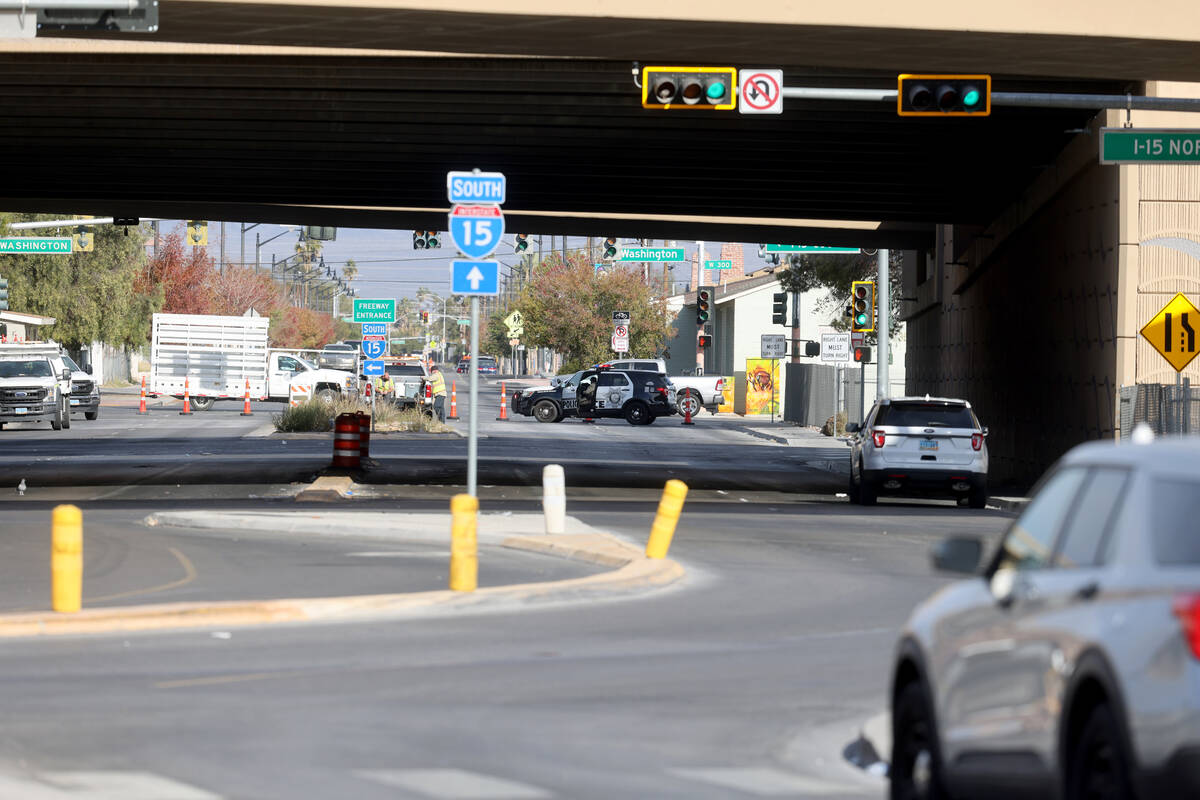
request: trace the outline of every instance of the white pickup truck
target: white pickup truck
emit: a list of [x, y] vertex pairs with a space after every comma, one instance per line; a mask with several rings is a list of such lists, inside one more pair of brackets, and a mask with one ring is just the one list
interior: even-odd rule
[[186, 384], [192, 408], [202, 411], [209, 409], [217, 399], [243, 400], [249, 385], [249, 397], [254, 400], [288, 402], [292, 397], [331, 398], [357, 392], [357, 375], [344, 371], [319, 368], [294, 353], [268, 349], [269, 318], [259, 316], [238, 316], [154, 314], [152, 333], [150, 394], [183, 397]]
[[53, 342], [38, 343], [0, 344], [0, 429], [10, 422], [48, 421], [53, 431], [70, 427], [71, 369], [64, 363], [59, 346]]
[[[696, 417], [702, 407], [708, 409], [710, 413], [715, 413], [723, 398], [724, 378], [720, 376], [667, 376], [676, 391], [676, 405], [680, 415], [689, 414]], [[666, 374], [666, 365], [663, 359], [628, 359], [609, 362], [614, 369], [653, 371]]]

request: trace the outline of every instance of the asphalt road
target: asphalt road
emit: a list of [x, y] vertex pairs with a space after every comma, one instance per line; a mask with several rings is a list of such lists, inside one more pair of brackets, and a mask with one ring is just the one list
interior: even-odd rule
[[[932, 504], [883, 503], [867, 510], [840, 502], [803, 503], [784, 495], [750, 502], [688, 502], [671, 553], [689, 569], [684, 583], [666, 591], [589, 603], [367, 623], [10, 641], [0, 650], [0, 795], [37, 800], [271, 798], [574, 798], [883, 797], [883, 783], [842, 762], [840, 752], [865, 718], [883, 708], [889, 660], [897, 628], [915, 603], [945, 582], [927, 567], [929, 544], [950, 533], [997, 534], [1007, 519], [1000, 514]], [[572, 501], [571, 512], [594, 526], [643, 541], [654, 513], [653, 502]], [[200, 546], [211, 560], [236, 559], [240, 541], [210, 536]], [[197, 546], [194, 536], [180, 534], [178, 547]], [[248, 567], [228, 574], [248, 579], [257, 571]]]
[[[332, 434], [309, 434], [285, 438], [270, 436], [271, 414], [283, 410], [279, 404], [253, 403], [254, 416], [241, 417], [241, 403], [217, 403], [212, 410], [181, 417], [177, 401], [150, 408], [147, 416], [137, 416], [134, 395], [106, 395], [98, 421], [74, 420], [70, 430], [53, 432], [43, 423], [12, 424], [0, 433], [0, 487], [15, 487], [21, 479], [36, 486], [116, 486], [194, 484], [283, 484], [310, 480], [328, 468], [332, 449]], [[784, 447], [754, 434], [746, 421], [733, 415], [700, 414], [693, 426], [682, 426], [678, 417], [662, 418], [653, 426], [633, 427], [621, 420], [603, 420], [590, 424], [577, 420], [545, 425], [523, 416], [497, 422], [499, 387], [494, 382], [482, 388], [479, 457], [479, 482], [490, 485], [540, 485], [542, 467], [550, 462], [564, 465], [569, 486], [658, 487], [668, 478], [679, 477], [694, 488], [735, 489], [831, 493], [842, 489], [845, 479], [827, 465], [847, 460], [846, 446], [823, 438], [809, 447]], [[460, 420], [450, 425], [462, 434], [375, 435], [370, 446], [375, 465], [359, 478], [366, 483], [442, 484], [466, 482], [466, 392], [459, 393]]]

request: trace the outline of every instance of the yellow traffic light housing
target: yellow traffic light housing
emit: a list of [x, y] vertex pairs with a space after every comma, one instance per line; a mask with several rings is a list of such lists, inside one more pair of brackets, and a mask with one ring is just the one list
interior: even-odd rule
[[647, 66], [642, 69], [642, 108], [661, 109], [685, 109], [732, 110], [737, 108], [737, 69], [732, 67], [687, 67]]
[[874, 281], [854, 281], [852, 285], [851, 300], [851, 332], [869, 332], [875, 330], [875, 297], [876, 285]]
[[950, 116], [964, 117], [968, 116], [983, 117], [990, 116], [991, 76], [984, 74], [899, 74], [898, 79], [897, 112], [900, 116], [945, 117]]
[[207, 221], [201, 220], [189, 220], [187, 223], [187, 244], [191, 246], [207, 246], [208, 242], [208, 228]]

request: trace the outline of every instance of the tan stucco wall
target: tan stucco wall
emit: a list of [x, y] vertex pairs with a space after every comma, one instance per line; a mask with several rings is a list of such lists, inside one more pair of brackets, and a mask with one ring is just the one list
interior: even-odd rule
[[[1148, 243], [1157, 238], [1166, 237], [1190, 240], [1200, 253], [1200, 166], [1156, 165], [1120, 167], [1122, 197], [1120, 252], [1122, 274], [1121, 287], [1120, 339], [1117, 375], [1120, 386], [1141, 383], [1175, 383], [1176, 371], [1140, 334], [1140, 329], [1178, 292], [1183, 292], [1195, 304], [1200, 307], [1200, 259], [1174, 248]], [[1130, 119], [1136, 128], [1200, 128], [1198, 115], [1134, 111]], [[1200, 97], [1200, 85], [1160, 82], [1149, 84], [1147, 94], [1180, 97]], [[1181, 373], [1195, 385], [1200, 384], [1200, 357]]]

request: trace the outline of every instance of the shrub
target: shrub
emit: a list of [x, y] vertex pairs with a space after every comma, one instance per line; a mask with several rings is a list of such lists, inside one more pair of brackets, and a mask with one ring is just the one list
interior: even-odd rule
[[835, 417], [828, 418], [822, 428], [822, 433], [827, 436], [841, 436], [845, 435], [845, 427], [847, 420], [847, 414], [844, 412], [838, 412]]
[[333, 416], [329, 405], [318, 400], [314, 400], [295, 406], [291, 406], [282, 413], [272, 415], [272, 420], [277, 431], [284, 432], [322, 432], [332, 430], [332, 424]]

